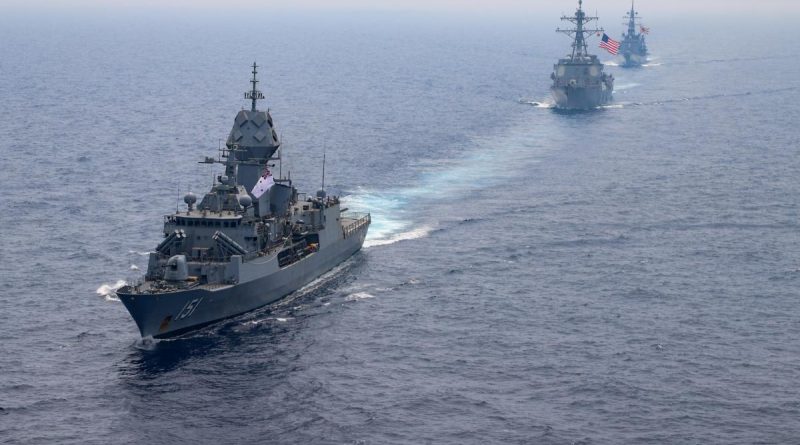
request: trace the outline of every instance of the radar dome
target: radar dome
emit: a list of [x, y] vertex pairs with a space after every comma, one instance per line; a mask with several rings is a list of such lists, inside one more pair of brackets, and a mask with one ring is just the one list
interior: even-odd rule
[[190, 192], [184, 196], [184, 202], [189, 205], [196, 203], [197, 199], [197, 197], [194, 193]]
[[240, 205], [241, 205], [245, 208], [249, 207], [252, 203], [252, 201], [251, 197], [247, 195], [242, 195], [244, 196], [239, 196], [238, 200]]

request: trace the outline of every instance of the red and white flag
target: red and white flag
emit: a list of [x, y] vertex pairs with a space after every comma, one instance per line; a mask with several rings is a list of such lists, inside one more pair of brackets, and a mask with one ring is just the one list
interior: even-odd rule
[[270, 172], [268, 168], [266, 168], [263, 174], [259, 180], [252, 189], [251, 193], [257, 200], [274, 185], [274, 179]]

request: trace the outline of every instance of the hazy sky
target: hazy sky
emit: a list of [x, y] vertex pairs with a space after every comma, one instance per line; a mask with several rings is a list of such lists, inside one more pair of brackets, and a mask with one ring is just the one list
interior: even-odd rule
[[[76, 13], [83, 11], [100, 11], [109, 12], [127, 10], [213, 11], [218, 10], [230, 12], [238, 9], [265, 10], [295, 10], [309, 9], [318, 11], [333, 10], [384, 11], [390, 10], [403, 11], [459, 12], [477, 14], [487, 13], [492, 14], [523, 14], [569, 12], [573, 11], [578, 0], [334, 0], [294, 0], [288, 1], [266, 0], [0, 0], [0, 11], [9, 10], [32, 12], [52, 12], [61, 10]], [[662, 14], [709, 13], [716, 11], [724, 11], [728, 14], [783, 15], [800, 13], [800, 0], [637, 0], [637, 9], [650, 16]], [[586, 0], [585, 5], [588, 11], [618, 12], [626, 10], [630, 4], [630, 0]]]

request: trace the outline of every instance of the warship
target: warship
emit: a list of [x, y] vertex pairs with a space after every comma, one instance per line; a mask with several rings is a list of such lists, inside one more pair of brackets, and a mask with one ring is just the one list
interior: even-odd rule
[[649, 29], [641, 25], [638, 21], [639, 17], [634, 8], [634, 3], [632, 0], [631, 9], [625, 16], [627, 28], [627, 33], [622, 33], [622, 39], [620, 43], [619, 53], [626, 59], [622, 65], [624, 67], [639, 67], [646, 62], [648, 51], [644, 36], [649, 33]]
[[551, 93], [555, 101], [556, 108], [567, 110], [588, 110], [608, 103], [612, 98], [614, 79], [612, 75], [603, 72], [604, 66], [596, 56], [588, 53], [586, 39], [589, 34], [603, 32], [603, 28], [595, 29], [587, 29], [586, 24], [599, 18], [587, 16], [582, 9], [583, 0], [579, 0], [577, 9], [574, 16], [562, 16], [561, 20], [570, 22], [574, 24], [574, 28], [555, 30], [573, 38], [572, 52], [558, 61], [551, 76], [553, 83], [551, 87]]
[[136, 323], [142, 337], [165, 338], [175, 336], [201, 327], [278, 301], [341, 263], [361, 248], [371, 221], [369, 213], [346, 212], [337, 196], [328, 196], [324, 190], [324, 156], [322, 166], [322, 187], [313, 197], [299, 192], [292, 184], [291, 175], [274, 177], [269, 169], [280, 161], [281, 145], [269, 110], [260, 112], [256, 102], [265, 97], [257, 88], [257, 65], [253, 63], [251, 90], [244, 94], [252, 108], [238, 112], [225, 145], [220, 147], [217, 157], [206, 157], [200, 163], [224, 165], [224, 173], [217, 175], [211, 188], [197, 205], [198, 197], [190, 192], [183, 197], [186, 207], [164, 217], [163, 239], [149, 255], [147, 270], [143, 277], [119, 289], [116, 293]]

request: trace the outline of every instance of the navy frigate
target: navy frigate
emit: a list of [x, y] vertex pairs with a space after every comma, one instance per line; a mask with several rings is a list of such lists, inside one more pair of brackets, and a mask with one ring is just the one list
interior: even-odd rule
[[215, 157], [206, 157], [201, 163], [224, 165], [224, 172], [216, 177], [213, 185], [197, 205], [198, 197], [190, 192], [183, 197], [186, 207], [164, 217], [163, 239], [149, 255], [147, 271], [143, 278], [119, 289], [117, 294], [138, 326], [142, 337], [164, 338], [174, 336], [275, 302], [305, 285], [344, 261], [361, 248], [371, 221], [370, 215], [351, 212], [341, 208], [339, 196], [327, 196], [324, 190], [324, 159], [323, 164], [323, 187], [312, 196], [297, 192], [290, 177], [274, 177], [269, 169], [280, 161], [280, 143], [270, 112], [257, 109], [257, 101], [265, 97], [257, 88], [257, 65], [253, 64], [252, 88], [244, 95], [251, 103], [250, 110], [241, 109], [236, 116], [226, 143]]
[[619, 54], [623, 56], [625, 60], [622, 67], [639, 67], [646, 62], [648, 51], [645, 39], [645, 35], [649, 33], [649, 29], [641, 25], [638, 14], [635, 10], [633, 1], [632, 0], [631, 9], [625, 16], [627, 28], [627, 32], [623, 33], [619, 49]]
[[557, 108], [567, 110], [587, 110], [606, 104], [612, 100], [614, 81], [613, 75], [603, 73], [604, 66], [595, 55], [589, 54], [586, 39], [590, 34], [603, 32], [603, 28], [595, 29], [589, 29], [585, 26], [591, 21], [595, 21], [599, 18], [587, 16], [582, 9], [582, 0], [579, 0], [577, 9], [574, 16], [562, 16], [561, 20], [573, 23], [575, 27], [555, 31], [569, 35], [573, 40], [572, 52], [558, 61], [551, 76], [553, 83], [551, 87], [551, 92]]

